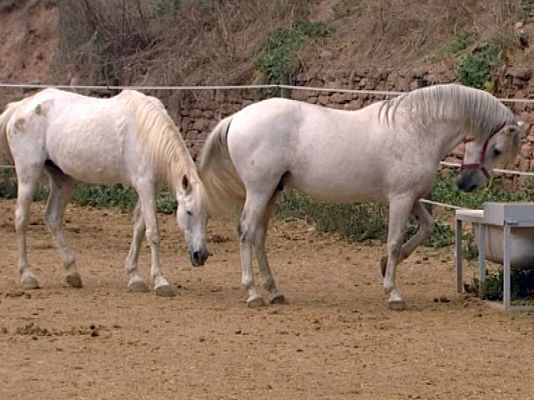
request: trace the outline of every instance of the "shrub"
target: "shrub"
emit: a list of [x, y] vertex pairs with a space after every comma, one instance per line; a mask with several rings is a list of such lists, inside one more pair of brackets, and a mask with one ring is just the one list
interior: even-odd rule
[[[511, 300], [515, 301], [522, 300], [530, 300], [534, 299], [534, 269], [512, 269], [510, 274], [511, 278]], [[495, 301], [503, 301], [503, 272], [501, 268], [499, 272], [487, 273], [484, 286], [485, 299]], [[468, 292], [475, 293], [479, 292], [480, 283], [479, 279], [475, 276], [472, 286], [467, 286]]]
[[328, 34], [328, 29], [324, 23], [318, 22], [300, 21], [292, 28], [279, 28], [272, 34], [267, 39], [263, 50], [258, 61], [259, 70], [264, 76], [267, 82], [276, 84], [282, 82], [287, 78], [289, 83], [293, 82], [294, 78], [299, 66], [297, 55], [308, 39], [324, 37]]
[[482, 89], [487, 88], [493, 71], [499, 66], [502, 61], [507, 45], [505, 38], [494, 38], [475, 52], [468, 54], [458, 67], [458, 80], [464, 85]]

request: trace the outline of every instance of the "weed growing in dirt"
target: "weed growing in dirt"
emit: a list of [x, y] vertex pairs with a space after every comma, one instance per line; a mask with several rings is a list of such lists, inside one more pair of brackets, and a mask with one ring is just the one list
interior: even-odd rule
[[449, 42], [435, 50], [425, 57], [425, 61], [430, 63], [434, 63], [439, 61], [449, 56], [458, 56], [465, 50], [474, 43], [476, 37], [474, 33], [470, 32], [461, 32], [453, 37]]
[[464, 85], [482, 89], [487, 88], [493, 71], [501, 64], [505, 52], [508, 45], [506, 38], [502, 37], [492, 38], [488, 43], [481, 47], [475, 52], [468, 54], [458, 67], [458, 80]]
[[292, 83], [299, 66], [298, 53], [304, 46], [309, 39], [325, 37], [328, 33], [328, 28], [324, 23], [320, 22], [301, 21], [291, 28], [278, 28], [273, 34], [268, 37], [264, 48], [258, 62], [258, 66], [266, 81], [275, 84], [286, 81]]
[[369, 239], [384, 239], [387, 231], [387, 207], [383, 205], [373, 204], [328, 204], [315, 201], [304, 195], [297, 192], [290, 192], [282, 195], [279, 205], [278, 218], [295, 218], [304, 219], [314, 223], [319, 231], [326, 232], [336, 232], [350, 240], [361, 241]]
[[170, 14], [178, 9], [181, 5], [182, 1], [180, 0], [159, 0], [155, 6], [156, 14], [159, 16]]
[[[534, 269], [511, 269], [511, 298], [513, 301], [524, 300], [534, 300]], [[502, 268], [499, 271], [488, 273], [484, 284], [485, 299], [493, 301], [503, 301], [503, 273]], [[480, 284], [479, 280], [476, 276], [473, 280], [472, 285], [467, 285], [466, 289], [472, 293], [478, 293]]]
[[[432, 191], [432, 199], [439, 202], [456, 205], [461, 207], [473, 209], [479, 209], [483, 207], [484, 202], [507, 202], [530, 201], [532, 197], [531, 192], [525, 189], [524, 190], [506, 191], [498, 181], [494, 180], [489, 183], [486, 187], [478, 191], [469, 193], [461, 191], [457, 186], [456, 179], [458, 174], [454, 171], [446, 175], [440, 173], [434, 183]], [[524, 186], [533, 187], [529, 182]]]

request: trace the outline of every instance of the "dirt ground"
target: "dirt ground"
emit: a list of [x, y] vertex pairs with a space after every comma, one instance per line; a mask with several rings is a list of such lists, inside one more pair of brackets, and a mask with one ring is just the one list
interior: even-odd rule
[[[277, 283], [291, 303], [249, 310], [240, 286], [239, 250], [233, 223], [211, 221], [209, 230], [211, 257], [203, 268], [190, 267], [182, 238], [172, 216], [160, 216], [162, 235], [162, 259], [166, 278], [177, 286], [176, 298], [157, 298], [154, 293], [128, 293], [126, 287], [127, 281], [123, 266], [131, 235], [130, 215], [116, 210], [69, 206], [66, 226], [76, 253], [85, 288], [73, 289], [64, 284], [59, 258], [42, 219], [42, 204], [34, 204], [30, 233], [30, 259], [43, 288], [31, 292], [19, 289], [13, 220], [14, 201], [0, 201], [0, 271], [0, 399], [392, 399], [530, 399], [534, 397], [534, 314], [497, 312], [476, 299], [455, 293], [452, 247], [440, 250], [422, 248], [402, 265], [397, 277], [410, 309], [403, 312], [388, 311], [377, 264], [383, 250], [383, 245], [350, 244], [334, 236], [317, 234], [311, 226], [299, 221], [272, 223], [268, 245]], [[148, 248], [144, 249], [141, 266], [144, 276], [148, 276]]]

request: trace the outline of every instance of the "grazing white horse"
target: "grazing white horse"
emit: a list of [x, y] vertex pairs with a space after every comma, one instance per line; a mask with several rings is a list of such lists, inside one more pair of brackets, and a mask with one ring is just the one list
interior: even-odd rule
[[[231, 204], [244, 203], [238, 227], [241, 254], [242, 282], [247, 292], [249, 306], [260, 306], [265, 304], [254, 283], [252, 269], [252, 255], [254, 247], [264, 288], [270, 293], [270, 301], [274, 303], [285, 301], [274, 280], [264, 248], [268, 222], [271, 216], [277, 195], [285, 187], [292, 187], [319, 200], [329, 202], [354, 202], [377, 201], [389, 203], [387, 254], [382, 261], [385, 291], [389, 296], [389, 306], [393, 309], [404, 309], [406, 305], [395, 285], [396, 265], [409, 256], [433, 231], [434, 220], [419, 200], [430, 191], [441, 160], [465, 138], [471, 138], [464, 172], [459, 182], [462, 188], [473, 189], [483, 183], [483, 171], [490, 170], [497, 161], [515, 157], [520, 143], [521, 125], [510, 111], [487, 92], [452, 84], [419, 89], [391, 100], [378, 102], [357, 111], [335, 110], [292, 100], [276, 98], [255, 103], [221, 121], [210, 134], [204, 147], [199, 170], [213, 209], [221, 211]], [[418, 232], [404, 244], [404, 228], [411, 213], [421, 226]]]
[[147, 291], [148, 287], [138, 272], [137, 265], [140, 247], [146, 228], [146, 236], [151, 252], [151, 275], [157, 295], [172, 296], [174, 291], [160, 271], [159, 236], [155, 206], [158, 183], [163, 179], [170, 184], [175, 193], [178, 204], [177, 221], [184, 234], [192, 264], [196, 266], [204, 263], [208, 256], [205, 240], [206, 223], [208, 218], [204, 188], [192, 159], [179, 132], [159, 100], [129, 89], [112, 98], [100, 99], [54, 89], [46, 89], [28, 98], [9, 104], [0, 117], [0, 150], [10, 155], [15, 164], [18, 186], [16, 213], [16, 229], [18, 249], [18, 265], [23, 289], [33, 289], [39, 286], [28, 262], [26, 240], [31, 200], [37, 181], [43, 170], [47, 171], [50, 178], [50, 192], [45, 213], [45, 219], [61, 255], [66, 274], [66, 282], [73, 287], [82, 287], [82, 281], [77, 270], [73, 251], [67, 242], [62, 226], [64, 211], [77, 181], [99, 184], [119, 183], [132, 187], [137, 191], [139, 198], [134, 214], [133, 238], [126, 262], [126, 270], [129, 277], [128, 289], [134, 291]]

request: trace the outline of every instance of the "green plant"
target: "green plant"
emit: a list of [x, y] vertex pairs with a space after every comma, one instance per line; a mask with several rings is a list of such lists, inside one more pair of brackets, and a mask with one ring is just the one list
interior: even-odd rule
[[387, 206], [378, 204], [327, 204], [315, 201], [304, 195], [297, 192], [290, 192], [282, 196], [279, 203], [278, 218], [295, 218], [304, 219], [314, 222], [318, 230], [324, 232], [336, 232], [349, 240], [361, 241], [371, 239], [377, 239], [384, 240], [387, 232]]
[[[511, 280], [511, 300], [515, 301], [522, 300], [530, 300], [534, 299], [534, 269], [512, 269], [510, 274]], [[488, 300], [497, 301], [503, 301], [503, 272], [501, 268], [498, 272], [487, 273], [484, 284], [484, 298]], [[471, 293], [479, 293], [480, 282], [478, 278], [474, 276], [472, 285], [468, 286]]]
[[156, 10], [156, 14], [159, 16], [170, 14], [180, 8], [182, 1], [180, 0], [159, 0], [156, 5], [155, 10]]
[[519, 17], [527, 19], [531, 17], [534, 13], [534, 0], [521, 0], [518, 9]]
[[450, 204], [466, 208], [477, 209], [482, 208], [484, 202], [503, 202], [526, 201], [530, 201], [532, 196], [527, 190], [523, 190], [507, 191], [496, 182], [492, 181], [488, 186], [478, 191], [469, 193], [461, 191], [457, 186], [456, 180], [459, 173], [452, 171], [445, 175], [441, 173], [439, 173], [434, 183], [432, 191], [432, 199], [439, 202]]
[[461, 32], [453, 37], [449, 42], [435, 50], [425, 57], [426, 61], [432, 63], [436, 62], [450, 55], [457, 56], [465, 50], [475, 42], [476, 37], [475, 33], [471, 32]]
[[479, 254], [478, 249], [478, 247], [475, 241], [474, 236], [472, 233], [466, 233], [463, 237], [463, 253], [464, 259], [468, 260], [468, 261], [477, 259]]
[[132, 209], [137, 201], [137, 195], [132, 189], [123, 187], [124, 186], [118, 184], [114, 185], [93, 185], [81, 183], [76, 186], [73, 196], [73, 200], [74, 202], [83, 206], [88, 205], [98, 207], [118, 207], [124, 211]]
[[484, 89], [490, 79], [492, 73], [502, 62], [504, 53], [507, 47], [507, 41], [503, 38], [494, 38], [475, 52], [468, 54], [463, 61], [459, 64], [457, 73], [458, 79], [462, 84], [480, 89]]
[[0, 169], [0, 197], [8, 199], [16, 198], [17, 192], [16, 180], [13, 172], [8, 169]]
[[457, 54], [462, 51], [466, 49], [474, 43], [475, 39], [475, 34], [472, 32], [462, 32], [455, 36], [452, 41], [448, 44], [447, 49], [451, 54]]
[[176, 211], [177, 203], [173, 195], [167, 186], [159, 195], [156, 201], [156, 208], [158, 212], [165, 214], [172, 214]]
[[[423, 246], [429, 247], [438, 248], [449, 246], [454, 243], [454, 230], [448, 225], [443, 224], [437, 220], [432, 235], [423, 242]], [[406, 238], [408, 238], [415, 234], [419, 227], [418, 225], [413, 223], [409, 223], [406, 229]]]
[[300, 21], [292, 28], [279, 28], [267, 38], [263, 51], [259, 58], [258, 63], [259, 68], [267, 81], [271, 83], [279, 83], [288, 78], [291, 83], [299, 67], [297, 55], [308, 39], [324, 37], [328, 34], [328, 28], [324, 23], [318, 22]]

